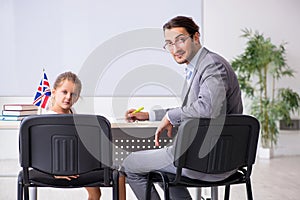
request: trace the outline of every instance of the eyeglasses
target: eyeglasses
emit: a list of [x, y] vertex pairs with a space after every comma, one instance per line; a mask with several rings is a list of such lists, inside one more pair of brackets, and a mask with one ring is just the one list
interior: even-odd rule
[[178, 48], [184, 47], [185, 41], [190, 37], [192, 36], [190, 35], [186, 36], [180, 36], [177, 38], [176, 38], [174, 42], [168, 42], [162, 47], [169, 52], [173, 52], [174, 51], [174, 47], [175, 45], [177, 49]]

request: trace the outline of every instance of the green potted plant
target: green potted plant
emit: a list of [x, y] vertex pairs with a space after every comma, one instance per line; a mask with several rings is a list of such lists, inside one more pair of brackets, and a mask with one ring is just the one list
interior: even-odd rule
[[278, 125], [279, 120], [284, 120], [287, 124], [290, 123], [291, 117], [289, 116], [299, 110], [300, 104], [300, 96], [290, 88], [277, 88], [276, 85], [277, 81], [284, 77], [293, 77], [294, 71], [287, 65], [286, 60], [285, 43], [281, 44], [278, 46], [272, 44], [271, 40], [258, 32], [253, 32], [248, 29], [244, 29], [242, 37], [247, 39], [246, 47], [243, 53], [235, 58], [232, 62], [232, 66], [237, 73], [242, 91], [245, 92], [245, 97], [249, 97], [251, 101], [251, 114], [255, 116], [260, 121], [261, 127], [261, 145], [265, 148], [273, 148], [277, 142], [279, 130]]

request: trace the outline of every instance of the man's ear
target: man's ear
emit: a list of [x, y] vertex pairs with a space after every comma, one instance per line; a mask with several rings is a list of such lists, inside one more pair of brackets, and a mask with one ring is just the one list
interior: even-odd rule
[[200, 33], [198, 32], [197, 31], [194, 35], [194, 41], [198, 42], [200, 45]]

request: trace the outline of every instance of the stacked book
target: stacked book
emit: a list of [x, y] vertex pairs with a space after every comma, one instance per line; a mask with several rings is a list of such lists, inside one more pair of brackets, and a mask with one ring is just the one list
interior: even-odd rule
[[34, 115], [38, 114], [38, 107], [32, 104], [4, 104], [3, 106], [2, 115], [0, 115], [0, 120], [14, 121], [21, 120], [26, 116], [30, 115]]

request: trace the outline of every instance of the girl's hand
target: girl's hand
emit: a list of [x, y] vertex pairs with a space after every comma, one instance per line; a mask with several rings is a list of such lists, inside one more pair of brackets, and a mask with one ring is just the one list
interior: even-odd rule
[[76, 179], [80, 176], [78, 175], [74, 175], [70, 176], [54, 176], [55, 179], [65, 179], [69, 181], [73, 180], [71, 179]]

